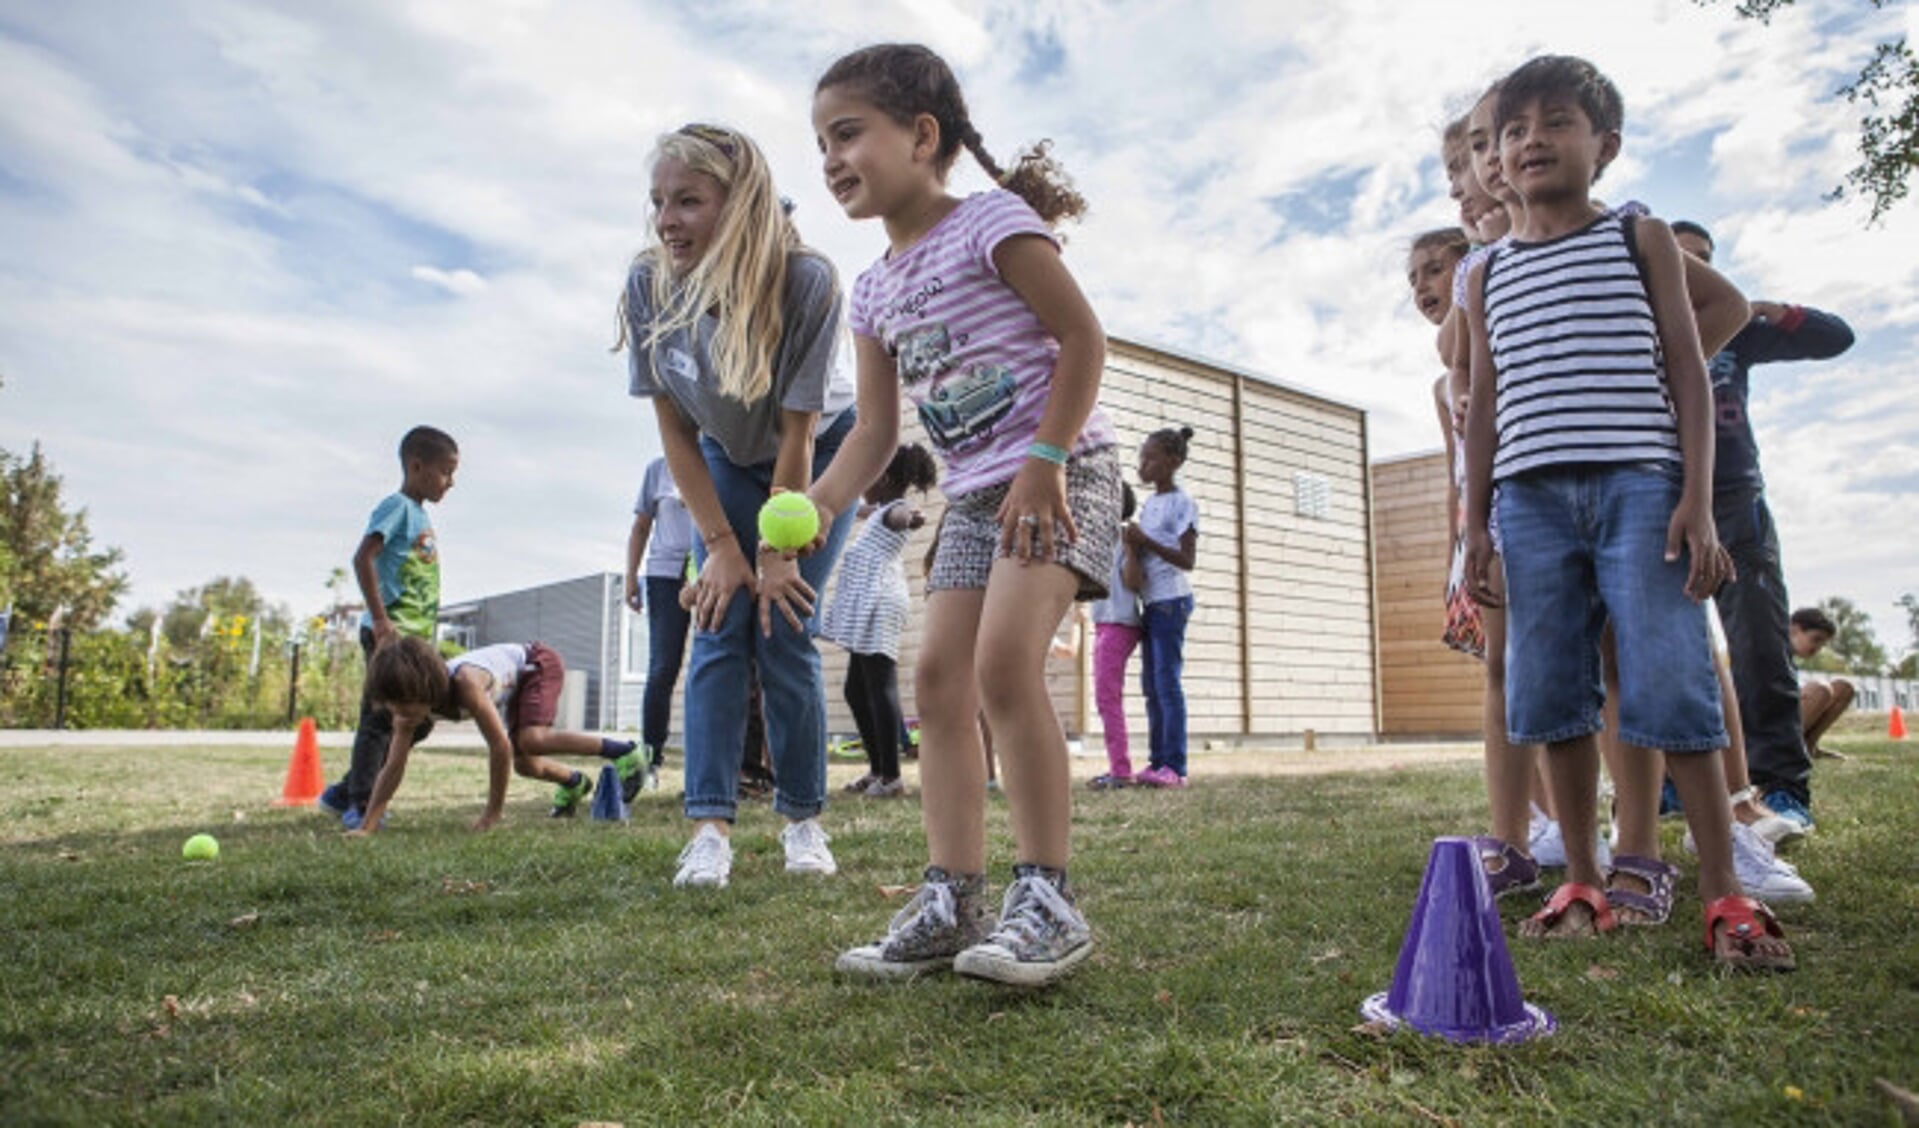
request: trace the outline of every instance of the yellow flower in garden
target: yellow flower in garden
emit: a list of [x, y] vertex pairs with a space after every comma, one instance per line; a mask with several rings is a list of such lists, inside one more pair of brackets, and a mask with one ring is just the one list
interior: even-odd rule
[[1803, 1091], [1799, 1087], [1791, 1085], [1787, 1085], [1783, 1087], [1783, 1094], [1788, 1100], [1797, 1102], [1803, 1101], [1804, 1097]]

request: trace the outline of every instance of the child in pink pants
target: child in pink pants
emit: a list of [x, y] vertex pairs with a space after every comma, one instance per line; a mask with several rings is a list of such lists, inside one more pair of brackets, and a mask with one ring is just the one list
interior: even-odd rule
[[[1095, 701], [1101, 719], [1109, 770], [1091, 781], [1090, 786], [1100, 790], [1124, 788], [1133, 784], [1133, 772], [1128, 753], [1127, 723], [1123, 699], [1127, 663], [1141, 641], [1142, 633], [1138, 592], [1141, 580], [1139, 558], [1123, 541], [1116, 547], [1108, 598], [1092, 604], [1091, 617], [1095, 625], [1094, 658]], [[1131, 520], [1138, 503], [1130, 485], [1122, 484], [1122, 521]]]

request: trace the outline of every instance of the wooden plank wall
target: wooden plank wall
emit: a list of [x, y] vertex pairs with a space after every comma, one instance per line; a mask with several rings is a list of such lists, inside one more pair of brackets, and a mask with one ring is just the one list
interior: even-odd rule
[[1379, 462], [1372, 467], [1378, 601], [1382, 734], [1397, 736], [1479, 736], [1483, 669], [1480, 663], [1445, 646], [1440, 640], [1444, 624], [1443, 592], [1449, 565], [1450, 535], [1446, 512], [1447, 469], [1443, 452]]

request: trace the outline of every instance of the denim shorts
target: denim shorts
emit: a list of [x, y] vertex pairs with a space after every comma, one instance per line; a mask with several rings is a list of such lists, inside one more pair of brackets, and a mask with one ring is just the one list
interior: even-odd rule
[[1668, 564], [1663, 558], [1668, 524], [1682, 493], [1677, 463], [1543, 469], [1501, 481], [1496, 503], [1503, 533], [1507, 610], [1506, 687], [1508, 736], [1515, 743], [1552, 743], [1600, 731], [1604, 691], [1599, 652], [1600, 635], [1610, 618], [1614, 630], [1620, 686], [1619, 737], [1626, 742], [1671, 753], [1711, 752], [1728, 745], [1703, 605], [1686, 596], [1687, 556]]

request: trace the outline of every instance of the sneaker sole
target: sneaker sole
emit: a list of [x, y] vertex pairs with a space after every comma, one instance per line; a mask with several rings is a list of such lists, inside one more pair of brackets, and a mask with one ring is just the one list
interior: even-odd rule
[[785, 871], [790, 874], [798, 874], [810, 876], [833, 876], [838, 872], [836, 863], [821, 866], [809, 863], [804, 863], [797, 865], [789, 861], [785, 867]]
[[702, 877], [685, 877], [676, 875], [673, 884], [676, 888], [723, 888], [727, 886], [730, 879], [726, 876], [722, 876], [715, 880]]
[[955, 957], [952, 965], [955, 973], [965, 977], [1014, 987], [1039, 987], [1048, 985], [1066, 976], [1092, 953], [1093, 943], [1089, 940], [1056, 960], [1046, 963], [1029, 963], [998, 954], [969, 949]]
[[834, 971], [845, 976], [876, 981], [897, 982], [950, 971], [953, 965], [953, 957], [942, 957], [912, 962], [889, 961], [877, 957], [849, 952], [842, 954], [835, 962]]

